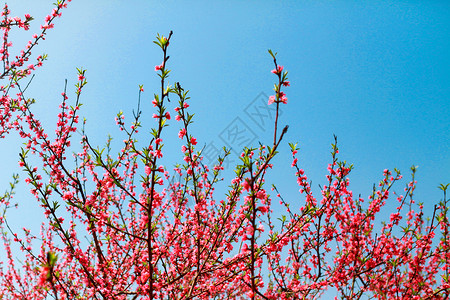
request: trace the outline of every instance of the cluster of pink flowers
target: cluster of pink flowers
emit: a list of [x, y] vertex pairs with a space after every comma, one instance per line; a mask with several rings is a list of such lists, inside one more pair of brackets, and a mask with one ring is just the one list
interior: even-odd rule
[[[178, 82], [168, 87], [168, 48], [172, 32], [166, 37], [158, 35], [155, 42], [163, 51], [163, 63], [155, 67], [160, 79], [161, 94], [155, 95], [152, 101], [155, 111], [150, 137], [146, 136], [144, 144], [137, 143], [142, 111], [138, 110], [129, 126], [122, 112], [117, 114], [116, 121], [123, 139], [118, 154], [113, 154], [110, 138], [103, 149], [93, 145], [79, 123], [80, 98], [87, 83], [84, 70], [79, 69], [74, 100], [64, 90], [54, 134], [40, 122], [22, 93], [18, 95], [22, 104], [17, 108], [2, 86], [4, 95], [1, 101], [3, 137], [9, 130], [17, 129], [26, 146], [20, 153], [20, 165], [26, 175], [25, 181], [38, 202], [47, 221], [42, 225], [38, 252], [35, 247], [38, 238], [25, 228], [20, 236], [9, 226], [5, 217], [19, 179], [15, 176], [10, 191], [0, 198], [0, 205], [5, 211], [0, 218], [0, 231], [6, 254], [5, 264], [0, 265], [0, 298], [5, 299], [234, 299], [314, 299], [330, 288], [334, 288], [342, 299], [357, 299], [367, 297], [379, 299], [445, 299], [449, 298], [450, 244], [447, 211], [446, 186], [442, 185], [444, 200], [435, 208], [432, 220], [426, 224], [422, 205], [415, 205], [413, 195], [415, 185], [414, 174], [403, 195], [396, 195], [391, 191], [393, 184], [402, 178], [399, 172], [384, 171], [382, 180], [367, 199], [353, 196], [348, 176], [353, 167], [338, 159], [337, 140], [332, 145], [332, 160], [327, 169], [326, 182], [315, 196], [304, 170], [299, 166], [297, 145], [291, 144], [293, 170], [299, 189], [295, 206], [272, 184], [273, 197], [266, 181], [287, 129], [277, 132], [279, 103], [288, 103], [282, 88], [290, 85], [283, 67], [277, 64], [275, 55], [271, 52], [278, 81], [268, 104], [276, 103], [273, 145], [244, 149], [226, 195], [216, 197], [216, 188], [230, 150], [226, 148], [212, 167], [203, 162], [203, 151], [191, 130], [193, 115], [189, 112], [189, 95]], [[183, 142], [179, 162], [174, 169], [179, 178], [175, 180], [161, 162], [165, 154], [166, 126], [180, 126], [176, 131]], [[394, 194], [399, 205], [377, 233], [374, 224], [375, 218], [384, 214], [385, 203]], [[81, 134], [80, 147], [71, 160], [67, 157], [78, 130]], [[48, 29], [66, 3], [60, 0], [43, 29]], [[19, 266], [11, 248], [14, 243], [20, 246], [23, 264]], [[173, 103], [179, 103], [174, 109], [177, 122], [171, 122], [167, 107]], [[283, 214], [274, 214], [273, 198], [278, 198]], [[31, 17], [26, 17], [25, 21], [6, 19], [25, 28]], [[15, 109], [20, 116], [14, 121], [7, 114]], [[167, 102], [169, 95], [179, 101]], [[139, 86], [139, 98], [143, 92], [143, 86]]]
[[31, 102], [23, 97], [20, 81], [29, 76], [39, 67], [41, 67], [47, 56], [43, 55], [37, 56], [34, 63], [30, 63], [31, 53], [40, 40], [44, 40], [48, 29], [53, 28], [53, 23], [56, 18], [61, 16], [61, 10], [67, 7], [67, 2], [72, 0], [57, 1], [59, 2], [52, 11], [45, 19], [44, 25], [41, 25], [41, 32], [38, 34], [34, 34], [25, 47], [16, 55], [11, 55], [10, 49], [13, 45], [9, 38], [9, 34], [12, 28], [16, 27], [28, 31], [30, 27], [30, 24], [33, 19], [30, 14], [25, 14], [25, 18], [15, 17], [10, 17], [10, 11], [6, 3], [1, 14], [2, 18], [0, 27], [3, 32], [3, 36], [2, 45], [0, 49], [0, 58], [3, 63], [3, 70], [0, 75], [0, 80], [5, 80], [9, 84], [0, 85], [0, 138], [4, 138], [9, 131], [14, 128], [18, 129], [19, 124], [23, 120]]
[[274, 55], [273, 55], [275, 66], [275, 70], [274, 68], [271, 72], [277, 76], [279, 80], [278, 84], [275, 84], [274, 92], [277, 94], [269, 96], [268, 104], [270, 105], [273, 103], [280, 103], [287, 104], [287, 98], [284, 92], [281, 91], [281, 86], [286, 86], [284, 87], [290, 86], [290, 81], [287, 80], [287, 72], [285, 71], [283, 72], [284, 67], [280, 65], [277, 65], [277, 63]]

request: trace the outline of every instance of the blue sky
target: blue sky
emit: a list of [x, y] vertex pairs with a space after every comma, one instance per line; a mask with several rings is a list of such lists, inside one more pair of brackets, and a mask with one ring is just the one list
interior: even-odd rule
[[[247, 115], [245, 109], [260, 101], [260, 95], [271, 95], [276, 77], [270, 73], [273, 65], [267, 49], [278, 51], [278, 60], [289, 72], [291, 87], [285, 89], [289, 102], [283, 109], [280, 124], [290, 126], [271, 178], [279, 182], [283, 191], [293, 199], [298, 199], [287, 142], [300, 142], [299, 162], [313, 182], [313, 189], [318, 192], [317, 185], [325, 182], [326, 167], [330, 160], [330, 147], [334, 133], [338, 136], [341, 158], [356, 165], [350, 177], [352, 190], [366, 198], [370, 194], [372, 185], [381, 179], [383, 170], [397, 168], [409, 179], [409, 166], [418, 165], [416, 201], [424, 201], [428, 210], [443, 197], [436, 186], [450, 182], [450, 2], [446, 1], [257, 1], [106, 1], [73, 0], [35, 54], [47, 53], [49, 58], [36, 74], [27, 96], [37, 98], [36, 111], [46, 124], [53, 127], [65, 78], [72, 87], [76, 80], [76, 66], [87, 69], [87, 85], [82, 97], [83, 107], [80, 114], [88, 119], [87, 132], [98, 145], [103, 144], [108, 133], [120, 139], [113, 119], [120, 109], [129, 117], [137, 102], [137, 86], [144, 83], [144, 125], [152, 125], [150, 101], [160, 85], [153, 67], [161, 62], [161, 52], [152, 42], [157, 33], [167, 35], [170, 30], [174, 31], [169, 53], [170, 82], [178, 81], [191, 92], [191, 109], [197, 114], [192, 130], [201, 145], [224, 145], [223, 132], [235, 125], [248, 127], [253, 133], [253, 144], [272, 141], [272, 126], [258, 124]], [[53, 1], [16, 0], [9, 3], [13, 15], [31, 14], [35, 19], [31, 32], [16, 34], [14, 50], [24, 46], [51, 10]], [[3, 157], [12, 157], [3, 163], [3, 170], [20, 172], [16, 162], [18, 142], [11, 139], [0, 148]], [[180, 156], [179, 144], [166, 143], [167, 162]], [[10, 173], [2, 171], [0, 189], [5, 190]], [[173, 121], [170, 133], [175, 134], [179, 124]], [[403, 192], [405, 180], [394, 189]], [[19, 194], [18, 201], [32, 197]]]

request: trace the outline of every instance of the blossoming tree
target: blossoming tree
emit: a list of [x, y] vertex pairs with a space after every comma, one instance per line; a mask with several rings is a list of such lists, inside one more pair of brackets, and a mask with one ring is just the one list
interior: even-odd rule
[[[297, 159], [298, 145], [291, 144], [293, 172], [300, 192], [286, 199], [274, 188], [268, 189], [267, 174], [271, 172], [272, 162], [288, 128], [278, 129], [280, 106], [289, 103], [283, 89], [290, 85], [287, 71], [277, 62], [276, 54], [269, 50], [274, 66], [272, 72], [276, 78], [274, 93], [267, 102], [275, 107], [273, 143], [243, 150], [226, 195], [217, 195], [215, 190], [224, 162], [230, 151], [225, 149], [214, 166], [206, 166], [191, 127], [193, 116], [189, 109], [190, 95], [179, 82], [169, 83], [169, 46], [172, 41], [172, 31], [167, 37], [158, 35], [154, 43], [162, 50], [162, 62], [154, 68], [160, 79], [160, 91], [154, 94], [154, 128], [141, 128], [140, 97], [145, 88], [139, 86], [138, 109], [129, 123], [121, 111], [116, 118], [118, 129], [125, 137], [118, 153], [114, 154], [109, 139], [104, 148], [97, 147], [88, 137], [79, 121], [80, 100], [86, 83], [85, 70], [79, 69], [75, 95], [63, 90], [55, 137], [49, 137], [54, 128], [46, 128], [33, 113], [33, 101], [26, 97], [26, 80], [46, 57], [39, 55], [34, 63], [27, 65], [33, 49], [70, 1], [59, 0], [40, 31], [14, 60], [10, 59], [8, 33], [14, 25], [27, 30], [33, 17], [11, 18], [8, 6], [4, 8], [1, 26], [4, 36], [1, 50], [3, 65], [0, 112], [0, 136], [5, 139], [12, 130], [18, 131], [26, 146], [21, 150], [19, 163], [31, 192], [39, 203], [46, 221], [38, 234], [34, 228], [17, 232], [8, 224], [7, 213], [19, 178], [14, 176], [11, 189], [0, 198], [2, 213], [0, 224], [6, 259], [0, 266], [0, 299], [317, 299], [328, 289], [333, 288], [340, 299], [448, 299], [450, 258], [446, 187], [442, 184], [443, 200], [436, 204], [432, 216], [427, 220], [422, 211], [422, 205], [414, 202], [415, 168], [402, 196], [392, 193], [392, 186], [402, 178], [399, 171], [384, 170], [381, 182], [366, 199], [352, 195], [348, 176], [353, 167], [339, 160], [336, 137], [333, 144], [326, 182], [315, 195]], [[167, 151], [164, 147], [167, 126], [179, 126], [178, 138], [182, 140], [181, 161], [173, 170], [180, 175], [178, 181], [170, 181], [170, 167], [161, 165], [160, 161]], [[374, 222], [388, 200], [398, 202], [397, 206], [377, 231]], [[275, 199], [286, 211], [279, 220], [274, 220]], [[139, 130], [150, 131], [151, 139], [138, 142]], [[292, 201], [301, 202], [300, 209], [290, 209]], [[72, 154], [76, 142], [80, 150]], [[72, 155], [75, 163], [67, 162]]]

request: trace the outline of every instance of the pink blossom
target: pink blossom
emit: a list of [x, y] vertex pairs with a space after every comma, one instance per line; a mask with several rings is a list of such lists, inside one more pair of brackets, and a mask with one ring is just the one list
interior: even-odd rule
[[285, 104], [287, 104], [287, 98], [284, 92], [280, 92], [280, 101]]
[[250, 185], [248, 180], [247, 179], [242, 182], [242, 186], [244, 190], [249, 191], [250, 189]]
[[259, 206], [258, 209], [260, 211], [263, 213], [267, 213], [268, 211], [267, 206]]
[[271, 72], [275, 74], [281, 74], [282, 70], [283, 70], [283, 66], [278, 65], [280, 66], [276, 67], [278, 68], [271, 71]]
[[184, 128], [180, 130], [178, 134], [178, 136], [180, 139], [184, 139], [183, 138], [186, 134], [186, 129]]
[[268, 105], [270, 105], [275, 102], [275, 96], [273, 95], [269, 97]]
[[48, 266], [45, 266], [41, 268], [41, 272], [39, 278], [38, 285], [40, 286], [44, 286], [46, 284], [50, 269]]
[[256, 197], [259, 199], [264, 199], [266, 198], [266, 194], [264, 190], [261, 190], [257, 192]]
[[151, 167], [149, 166], [145, 166], [145, 172], [148, 176], [151, 172]]

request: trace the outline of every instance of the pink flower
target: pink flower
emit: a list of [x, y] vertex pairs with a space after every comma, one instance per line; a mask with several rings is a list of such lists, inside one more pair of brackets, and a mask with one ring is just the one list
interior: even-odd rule
[[247, 179], [243, 181], [242, 186], [244, 190], [249, 191], [250, 187], [250, 185]]
[[178, 115], [175, 117], [176, 121], [180, 121], [181, 120], [181, 116], [179, 115]]
[[290, 86], [290, 82], [288, 81], [283, 81], [282, 84], [284, 86]]
[[278, 65], [280, 66], [276, 67], [278, 68], [271, 71], [271, 72], [275, 74], [281, 74], [282, 70], [283, 70], [283, 66]]
[[269, 97], [268, 105], [270, 105], [275, 102], [275, 96], [273, 95]]
[[266, 194], [264, 190], [261, 190], [257, 192], [256, 197], [259, 199], [264, 199], [266, 198]]
[[184, 128], [180, 130], [178, 135], [180, 139], [184, 139], [183, 138], [186, 134], [186, 129]]
[[155, 141], [156, 145], [159, 145], [161, 143], [162, 139], [161, 138], [157, 138]]
[[81, 81], [85, 79], [85, 77], [81, 74], [78, 76], [78, 80]]
[[191, 136], [190, 143], [193, 145], [197, 145], [197, 143], [196, 138], [192, 137]]
[[148, 176], [151, 172], [151, 168], [149, 166], [145, 166], [145, 172]]
[[267, 206], [259, 206], [258, 209], [260, 211], [263, 213], [266, 213], [268, 211]]
[[166, 118], [170, 120], [171, 118], [171, 117], [169, 112], [166, 112], [165, 115]]
[[155, 66], [155, 71], [158, 71], [164, 68], [164, 63], [163, 63], [160, 65]]
[[277, 102], [275, 96], [270, 96], [269, 99], [268, 103], [269, 105], [273, 103], [278, 102], [278, 103], [281, 102], [285, 104], [287, 104], [287, 98], [284, 92], [280, 92], [279, 95], [279, 99]]
[[40, 273], [38, 285], [40, 286], [44, 286], [49, 276], [48, 273], [49, 275], [50, 268], [47, 266], [41, 268], [41, 273]]

